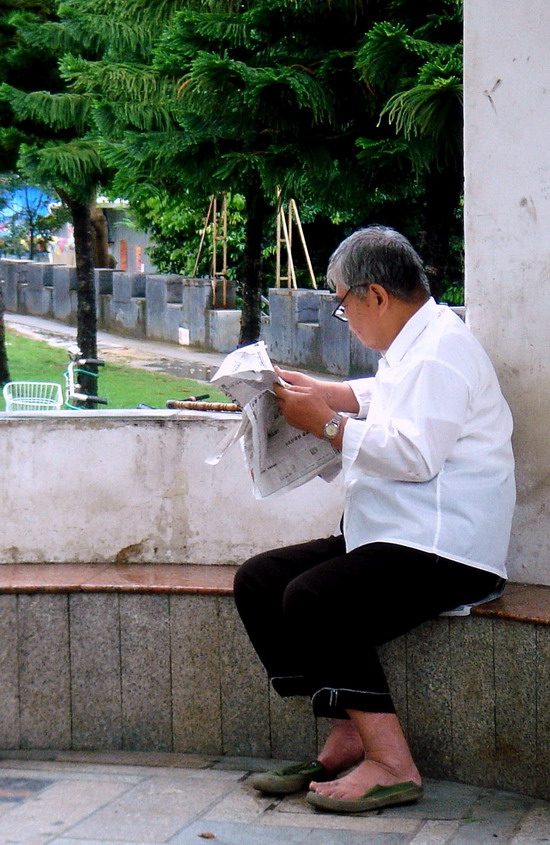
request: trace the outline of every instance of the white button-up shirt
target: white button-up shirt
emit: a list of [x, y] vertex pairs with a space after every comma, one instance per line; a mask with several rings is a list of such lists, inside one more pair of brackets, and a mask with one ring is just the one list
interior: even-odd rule
[[514, 465], [511, 443], [512, 418], [488, 356], [466, 326], [447, 306], [438, 306], [432, 298], [411, 317], [380, 360], [376, 377], [349, 381], [359, 403], [359, 414], [347, 420], [343, 435], [342, 459], [346, 492], [344, 531], [348, 551], [369, 542], [386, 542], [420, 549], [506, 577], [505, 565], [515, 498]]

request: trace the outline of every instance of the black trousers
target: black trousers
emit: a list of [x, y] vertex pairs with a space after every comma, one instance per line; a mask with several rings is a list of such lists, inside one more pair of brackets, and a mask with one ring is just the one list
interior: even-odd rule
[[346, 719], [348, 709], [370, 712], [395, 713], [385, 676], [377, 655], [376, 646], [398, 637], [423, 622], [457, 606], [481, 600], [495, 590], [501, 579], [494, 574], [414, 549], [386, 543], [369, 543], [346, 554], [343, 536], [337, 536], [270, 551], [255, 556], [242, 565], [237, 572], [234, 585], [236, 605], [252, 643], [267, 671], [274, 688], [281, 696], [310, 695], [315, 715]]

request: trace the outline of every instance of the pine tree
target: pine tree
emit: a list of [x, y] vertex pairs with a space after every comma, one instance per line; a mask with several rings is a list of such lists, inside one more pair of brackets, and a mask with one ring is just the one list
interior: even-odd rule
[[[115, 184], [137, 205], [155, 191], [203, 196], [228, 189], [246, 197], [247, 217], [244, 255], [240, 273], [243, 289], [241, 344], [258, 337], [266, 232], [273, 218], [277, 185], [285, 199], [294, 196], [309, 212], [312, 233], [323, 232], [321, 254], [323, 260], [344, 233], [373, 220], [396, 226], [420, 242], [437, 293], [449, 263], [449, 243], [461, 224], [456, 215], [461, 193], [460, 109], [460, 15], [457, 0], [435, 0], [430, 15], [410, 0], [388, 2], [253, 0], [231, 6], [223, 3], [167, 3], [162, 6], [167, 26], [151, 39], [153, 62], [143, 50], [142, 65], [75, 62], [71, 68], [77, 90], [93, 90], [101, 101], [102, 130], [112, 140], [105, 154], [117, 173]], [[147, 0], [134, 0], [132, 12], [142, 11], [142, 26], [153, 8]], [[415, 110], [417, 102], [422, 94], [422, 111]]]
[[[435, 280], [442, 277], [451, 217], [459, 200], [461, 170], [451, 146], [440, 142], [455, 136], [460, 89], [456, 0], [434, 0], [435, 17], [410, 0], [247, 0], [237, 3], [193, 0], [67, 0], [59, 6], [61, 20], [33, 29], [33, 44], [59, 50], [61, 78], [67, 85], [50, 116], [52, 122], [71, 113], [73, 121], [82, 120], [78, 142], [83, 144], [72, 164], [97, 155], [97, 179], [104, 160], [114, 172], [113, 190], [138, 207], [154, 197], [186, 195], [196, 204], [225, 189], [243, 195], [246, 201], [245, 249], [240, 273], [243, 289], [241, 344], [258, 338], [266, 233], [272, 221], [277, 187], [309, 210], [312, 232], [323, 231], [324, 258], [346, 231], [374, 220], [396, 226], [410, 236], [421, 235]], [[46, 106], [37, 99], [36, 110]]]
[[[3, 0], [0, 7], [0, 83], [7, 82], [13, 85], [24, 85], [29, 77], [47, 78], [55, 67], [54, 63], [34, 54], [26, 49], [18, 39], [15, 28], [10, 21], [12, 15], [16, 12], [25, 14], [28, 19], [43, 20], [53, 9], [53, 0]], [[13, 125], [13, 116], [10, 107], [0, 102], [0, 173], [6, 173], [15, 170], [18, 147], [25, 138], [25, 133]], [[8, 359], [5, 345], [4, 324], [3, 320], [4, 310], [1, 286], [0, 289], [0, 386], [10, 380]]]
[[[97, 358], [97, 323], [92, 242], [91, 211], [98, 187], [107, 177], [107, 169], [99, 151], [92, 113], [93, 101], [91, 97], [70, 92], [57, 71], [57, 60], [70, 40], [58, 21], [19, 13], [10, 17], [10, 23], [17, 31], [19, 49], [33, 52], [56, 69], [45, 81], [50, 81], [52, 90], [27, 90], [4, 82], [0, 87], [0, 99], [11, 108], [13, 127], [19, 127], [17, 169], [28, 182], [55, 192], [70, 210], [74, 230], [77, 280], [77, 341], [84, 357]], [[97, 388], [96, 379], [84, 375], [81, 381], [83, 392], [95, 395]]]
[[[246, 198], [245, 246], [241, 268], [243, 308], [240, 344], [258, 338], [266, 229], [274, 216], [277, 186], [281, 186], [283, 198], [293, 196], [315, 209], [315, 214], [348, 220], [366, 213], [369, 203], [362, 185], [364, 176], [355, 145], [358, 130], [374, 127], [378, 118], [373, 98], [353, 68], [353, 50], [373, 18], [379, 3], [254, 0], [229, 7], [225, 4], [180, 3], [154, 50], [152, 64], [134, 54], [132, 64], [117, 62], [112, 55], [100, 63], [75, 59], [63, 65], [67, 74], [71, 73], [75, 90], [91, 92], [99, 100], [98, 119], [103, 135], [111, 140], [104, 153], [116, 172], [115, 186], [135, 204], [147, 198], [151, 191], [191, 191], [198, 197], [230, 189]], [[131, 6], [145, 14], [152, 4], [145, 2]], [[178, 4], [170, 4], [173, 13]]]
[[462, 77], [462, 0], [442, 0], [432, 5], [431, 14], [425, 14], [413, 0], [395, 0], [389, 4], [391, 19], [379, 22], [366, 34], [357, 55], [357, 68], [381, 101], [381, 123], [395, 129], [394, 137], [389, 136], [382, 142], [369, 138], [361, 138], [362, 158], [367, 166], [393, 164], [393, 173], [412, 169], [418, 186], [418, 240], [434, 295], [441, 295], [449, 281], [449, 273], [460, 269], [453, 251], [453, 243], [462, 241], [461, 200], [463, 189], [462, 113], [463, 90]]

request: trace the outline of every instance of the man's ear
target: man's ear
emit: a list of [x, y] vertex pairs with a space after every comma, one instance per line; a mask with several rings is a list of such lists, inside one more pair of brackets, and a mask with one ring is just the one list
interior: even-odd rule
[[389, 295], [386, 289], [382, 286], [376, 283], [372, 283], [369, 288], [375, 297], [375, 301], [380, 311], [384, 311], [387, 309], [389, 302]]

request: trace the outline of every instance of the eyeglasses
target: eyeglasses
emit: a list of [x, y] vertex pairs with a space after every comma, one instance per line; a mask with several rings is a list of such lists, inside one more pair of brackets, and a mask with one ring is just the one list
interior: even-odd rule
[[370, 283], [364, 283], [366, 284], [355, 285], [354, 288], [348, 288], [344, 296], [334, 309], [332, 313], [333, 317], [343, 322], [349, 322], [345, 310], [344, 303], [347, 297], [354, 289], [364, 287], [370, 287]]

